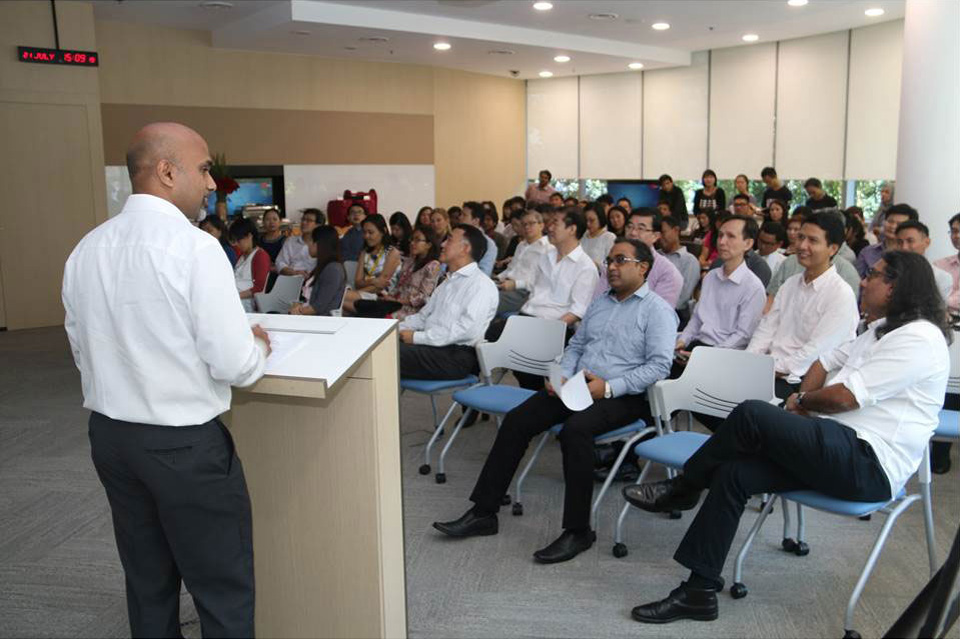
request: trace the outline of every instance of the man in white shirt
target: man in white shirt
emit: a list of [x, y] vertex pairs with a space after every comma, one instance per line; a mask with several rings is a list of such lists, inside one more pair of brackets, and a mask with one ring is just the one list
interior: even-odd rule
[[783, 398], [794, 391], [811, 364], [821, 355], [854, 338], [859, 318], [855, 294], [840, 276], [831, 262], [844, 238], [845, 225], [837, 215], [827, 212], [813, 215], [804, 221], [800, 231], [797, 258], [805, 270], [789, 278], [777, 292], [772, 308], [762, 319], [747, 348], [751, 352], [771, 355], [775, 361], [777, 396]]
[[[925, 224], [916, 220], [909, 220], [899, 225], [896, 232], [898, 250], [915, 253], [922, 256], [930, 246], [929, 229]], [[941, 292], [945, 305], [949, 297], [953, 286], [953, 278], [949, 273], [935, 265], [931, 265], [938, 290]]]
[[541, 257], [548, 252], [550, 245], [548, 239], [543, 233], [544, 225], [542, 215], [533, 209], [522, 214], [521, 222], [523, 240], [517, 245], [515, 253], [508, 267], [496, 277], [499, 290], [499, 303], [497, 314], [519, 311], [523, 304], [528, 298], [535, 280]]
[[400, 325], [400, 373], [402, 378], [439, 380], [446, 379], [461, 379], [478, 371], [478, 362], [475, 350], [495, 313], [498, 302], [497, 290], [492, 280], [480, 271], [475, 258], [485, 250], [485, 235], [476, 227], [463, 224], [456, 226], [444, 243], [441, 260], [447, 267], [447, 278], [437, 287], [421, 311], [404, 319]]
[[249, 325], [234, 286], [234, 277], [218, 240], [190, 224], [215, 186], [209, 172], [212, 162], [206, 142], [194, 131], [175, 123], [153, 123], [136, 133], [126, 157], [133, 190], [121, 213], [84, 236], [65, 265], [62, 298], [66, 312], [65, 326], [81, 379], [85, 408], [91, 410], [89, 429], [93, 461], [110, 503], [118, 551], [124, 568], [129, 621], [132, 636], [180, 636], [179, 616], [181, 579], [194, 598], [205, 635], [252, 637], [254, 632], [254, 585], [250, 504], [243, 472], [230, 436], [218, 416], [230, 408], [232, 386], [250, 386], [262, 376], [270, 342], [264, 330]]
[[755, 494], [812, 489], [843, 500], [882, 503], [898, 493], [919, 467], [931, 436], [936, 428], [950, 369], [947, 340], [950, 334], [929, 263], [916, 254], [897, 251], [885, 254], [863, 280], [860, 304], [870, 328], [857, 338], [818, 356], [804, 378], [799, 392], [788, 397], [785, 411], [764, 401], [746, 401], [735, 409], [711, 438], [687, 462], [678, 478], [626, 487], [623, 494], [634, 505], [654, 513], [695, 508], [704, 489], [709, 491], [673, 558], [691, 571], [690, 577], [663, 600], [633, 608], [633, 618], [643, 623], [664, 623], [682, 619], [715, 620], [719, 614], [716, 593], [724, 587], [721, 572], [747, 501]]
[[317, 226], [320, 213], [317, 209], [307, 208], [302, 213], [300, 223], [300, 234], [287, 238], [282, 247], [275, 264], [279, 275], [300, 275], [307, 279], [316, 266], [316, 259], [310, 256], [308, 247], [302, 238], [309, 236]]

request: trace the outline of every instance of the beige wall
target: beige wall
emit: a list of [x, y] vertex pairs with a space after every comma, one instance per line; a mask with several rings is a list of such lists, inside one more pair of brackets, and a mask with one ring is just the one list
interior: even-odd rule
[[[13, 54], [17, 45], [54, 47], [50, 4], [45, 2], [7, 1], [0, 3], [0, 69], [0, 173], [5, 203], [0, 210], [0, 326], [16, 329], [63, 324], [60, 290], [64, 262], [79, 239], [106, 215], [106, 205], [98, 74], [96, 69], [20, 63]], [[61, 47], [87, 50], [96, 49], [93, 11], [89, 3], [58, 3]]]
[[[522, 191], [525, 147], [524, 138], [525, 87], [522, 81], [421, 66], [341, 60], [286, 54], [214, 49], [206, 32], [161, 28], [106, 21], [96, 22], [97, 43], [101, 56], [100, 86], [107, 132], [116, 130], [108, 115], [123, 112], [122, 105], [141, 105], [158, 115], [184, 113], [155, 107], [211, 107], [241, 111], [266, 110], [261, 116], [277, 117], [278, 110], [301, 112], [295, 116], [310, 118], [313, 135], [334, 137], [343, 132], [335, 118], [352, 122], [360, 118], [343, 115], [366, 113], [365, 121], [382, 133], [350, 150], [349, 158], [284, 146], [282, 134], [274, 147], [261, 147], [243, 156], [243, 163], [298, 163], [312, 153], [310, 162], [338, 164], [429, 163], [423, 145], [430, 147], [436, 170], [436, 204], [446, 206], [475, 198], [501, 200]], [[107, 135], [107, 157], [118, 156], [117, 138]], [[433, 116], [432, 132], [425, 130], [414, 116]], [[405, 115], [420, 128], [398, 124]], [[212, 133], [223, 138], [223, 130]], [[239, 162], [231, 152], [227, 158]]]

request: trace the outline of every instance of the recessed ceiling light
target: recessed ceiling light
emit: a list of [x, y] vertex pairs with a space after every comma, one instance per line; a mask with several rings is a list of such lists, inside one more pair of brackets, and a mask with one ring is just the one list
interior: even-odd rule
[[665, 22], [658, 22], [651, 25], [654, 30], [662, 31], [670, 29], [670, 24]]
[[633, 62], [628, 64], [628, 68], [632, 69], [633, 70], [638, 70], [643, 68], [644, 67], [643, 63], [639, 62]]
[[347, 51], [355, 51], [359, 49], [355, 46], [344, 46], [343, 49]]
[[553, 76], [553, 73], [549, 71], [545, 70], [538, 73], [541, 78], [549, 78]]
[[311, 32], [306, 30], [295, 30], [290, 32], [292, 33], [290, 34], [301, 36], [307, 36], [311, 35]]
[[553, 9], [553, 3], [544, 1], [534, 2], [533, 7], [534, 9], [540, 11], [547, 11]]
[[881, 8], [870, 8], [865, 11], [865, 15], [869, 17], [877, 17], [882, 15], [886, 12]]
[[504, 49], [496, 49], [490, 50], [488, 52], [489, 55], [513, 55], [516, 53], [514, 50]]
[[742, 40], [746, 42], [755, 42], [759, 40], [759, 35], [755, 34], [746, 34], [742, 36]]
[[799, 7], [804, 6], [808, 4], [808, 0], [788, 0], [787, 4], [790, 6], [795, 7]]
[[223, 0], [208, 0], [200, 3], [201, 8], [218, 9], [223, 10], [227, 9], [231, 9], [235, 6], [232, 2], [228, 2]]
[[570, 61], [571, 60], [570, 56], [564, 55], [559, 55], [554, 57], [554, 61], [560, 63], [565, 63]]
[[384, 43], [389, 41], [389, 37], [377, 36], [371, 36], [367, 37], [362, 37], [357, 40], [364, 42], [380, 43]]
[[446, 42], [438, 42], [433, 44], [433, 48], [439, 51], [446, 51], [451, 49], [451, 45]]
[[598, 21], [614, 21], [619, 19], [619, 15], [615, 13], [590, 13], [587, 18]]

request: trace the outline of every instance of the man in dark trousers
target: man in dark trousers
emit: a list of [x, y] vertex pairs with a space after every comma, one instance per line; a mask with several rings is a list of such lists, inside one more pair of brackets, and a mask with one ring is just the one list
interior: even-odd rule
[[65, 326], [81, 378], [85, 409], [90, 409], [89, 432], [93, 461], [111, 506], [118, 551], [125, 574], [129, 621], [133, 637], [178, 637], [181, 581], [194, 597], [204, 637], [251, 637], [254, 632], [254, 587], [251, 508], [244, 475], [230, 435], [218, 417], [230, 408], [231, 386], [247, 386], [261, 378], [269, 348], [268, 336], [258, 325], [251, 329], [236, 291], [232, 270], [218, 241], [191, 224], [216, 186], [209, 173], [212, 163], [206, 142], [195, 131], [175, 123], [153, 123], [136, 133], [126, 156], [133, 192], [121, 212], [86, 235], [70, 255], [65, 267], [62, 297], [66, 312]]

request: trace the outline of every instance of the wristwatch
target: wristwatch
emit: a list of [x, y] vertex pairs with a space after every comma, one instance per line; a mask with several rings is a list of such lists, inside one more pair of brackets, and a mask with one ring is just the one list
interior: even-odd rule
[[612, 398], [612, 390], [610, 385], [609, 382], [605, 382], [604, 398], [607, 399]]
[[802, 407], [802, 402], [803, 398], [806, 393], [805, 391], [801, 391], [797, 393], [796, 405]]

